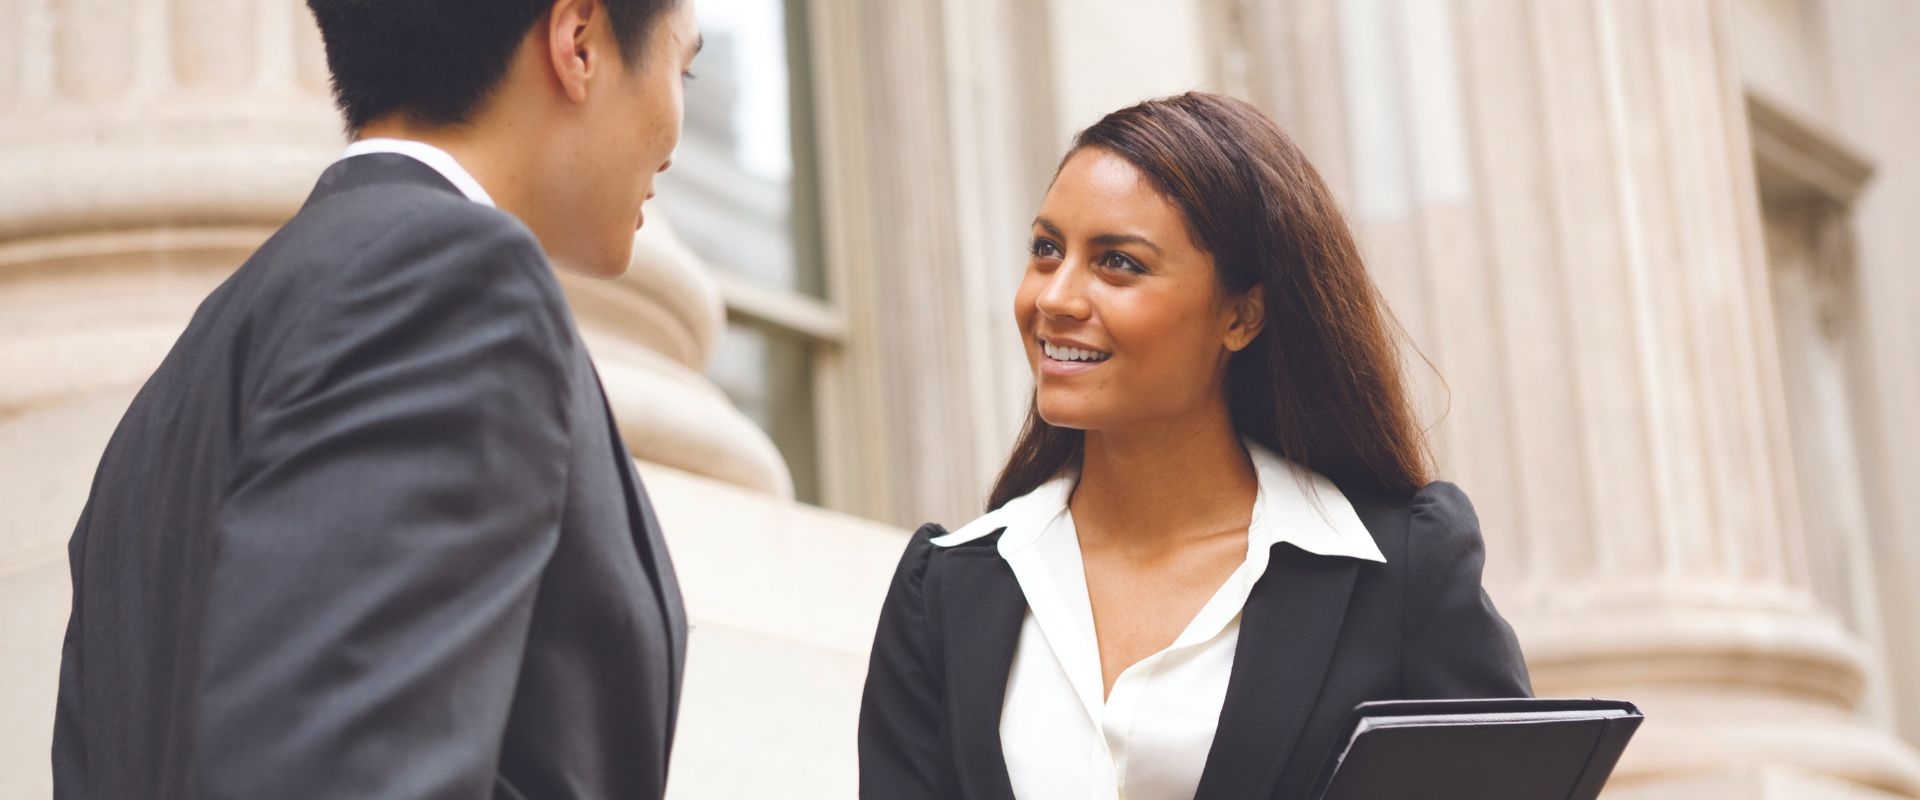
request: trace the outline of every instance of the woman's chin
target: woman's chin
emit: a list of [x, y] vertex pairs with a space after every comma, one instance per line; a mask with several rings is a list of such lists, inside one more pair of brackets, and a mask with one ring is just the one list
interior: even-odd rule
[[1081, 403], [1059, 402], [1049, 403], [1043, 396], [1035, 406], [1041, 420], [1053, 427], [1085, 431], [1099, 428], [1097, 414], [1089, 414]]

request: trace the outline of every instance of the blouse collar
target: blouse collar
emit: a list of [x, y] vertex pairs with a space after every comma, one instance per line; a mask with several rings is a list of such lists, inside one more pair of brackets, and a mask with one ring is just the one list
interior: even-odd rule
[[[1272, 546], [1284, 542], [1314, 554], [1384, 563], [1386, 559], [1347, 498], [1330, 479], [1296, 464], [1251, 441], [1243, 442], [1256, 468], [1258, 488], [1249, 530], [1248, 569], [1244, 573], [1250, 583], [1263, 575]], [[945, 536], [932, 540], [935, 546], [949, 547], [976, 540], [1003, 529], [997, 548], [1004, 558], [1033, 545], [1064, 510], [1078, 479], [1077, 472], [1070, 470]]]

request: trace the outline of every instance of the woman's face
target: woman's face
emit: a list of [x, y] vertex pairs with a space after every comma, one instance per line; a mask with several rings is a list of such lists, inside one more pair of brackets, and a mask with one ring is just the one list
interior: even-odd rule
[[1090, 147], [1072, 156], [1059, 172], [1033, 225], [1030, 262], [1015, 299], [1015, 314], [1035, 381], [1038, 413], [1054, 426], [1093, 431], [1115, 430], [1146, 422], [1162, 422], [1224, 410], [1223, 384], [1228, 356], [1251, 342], [1259, 327], [1259, 292], [1224, 300], [1217, 288], [1213, 257], [1191, 240], [1181, 210], [1160, 195], [1137, 167], [1109, 151]]

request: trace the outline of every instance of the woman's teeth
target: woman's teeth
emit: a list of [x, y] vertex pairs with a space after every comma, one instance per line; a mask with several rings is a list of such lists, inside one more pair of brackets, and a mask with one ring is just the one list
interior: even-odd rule
[[1095, 363], [1104, 361], [1110, 358], [1111, 354], [1102, 352], [1065, 347], [1058, 347], [1049, 343], [1042, 342], [1043, 351], [1048, 358], [1056, 361], [1087, 362]]

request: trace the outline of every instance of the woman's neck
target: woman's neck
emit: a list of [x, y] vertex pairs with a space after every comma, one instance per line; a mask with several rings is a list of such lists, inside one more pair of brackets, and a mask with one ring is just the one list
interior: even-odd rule
[[1216, 412], [1172, 422], [1162, 421], [1118, 431], [1087, 431], [1078, 481], [1070, 506], [1084, 546], [1105, 544], [1144, 550], [1177, 545], [1186, 540], [1246, 527], [1258, 487], [1257, 474], [1225, 407]]

